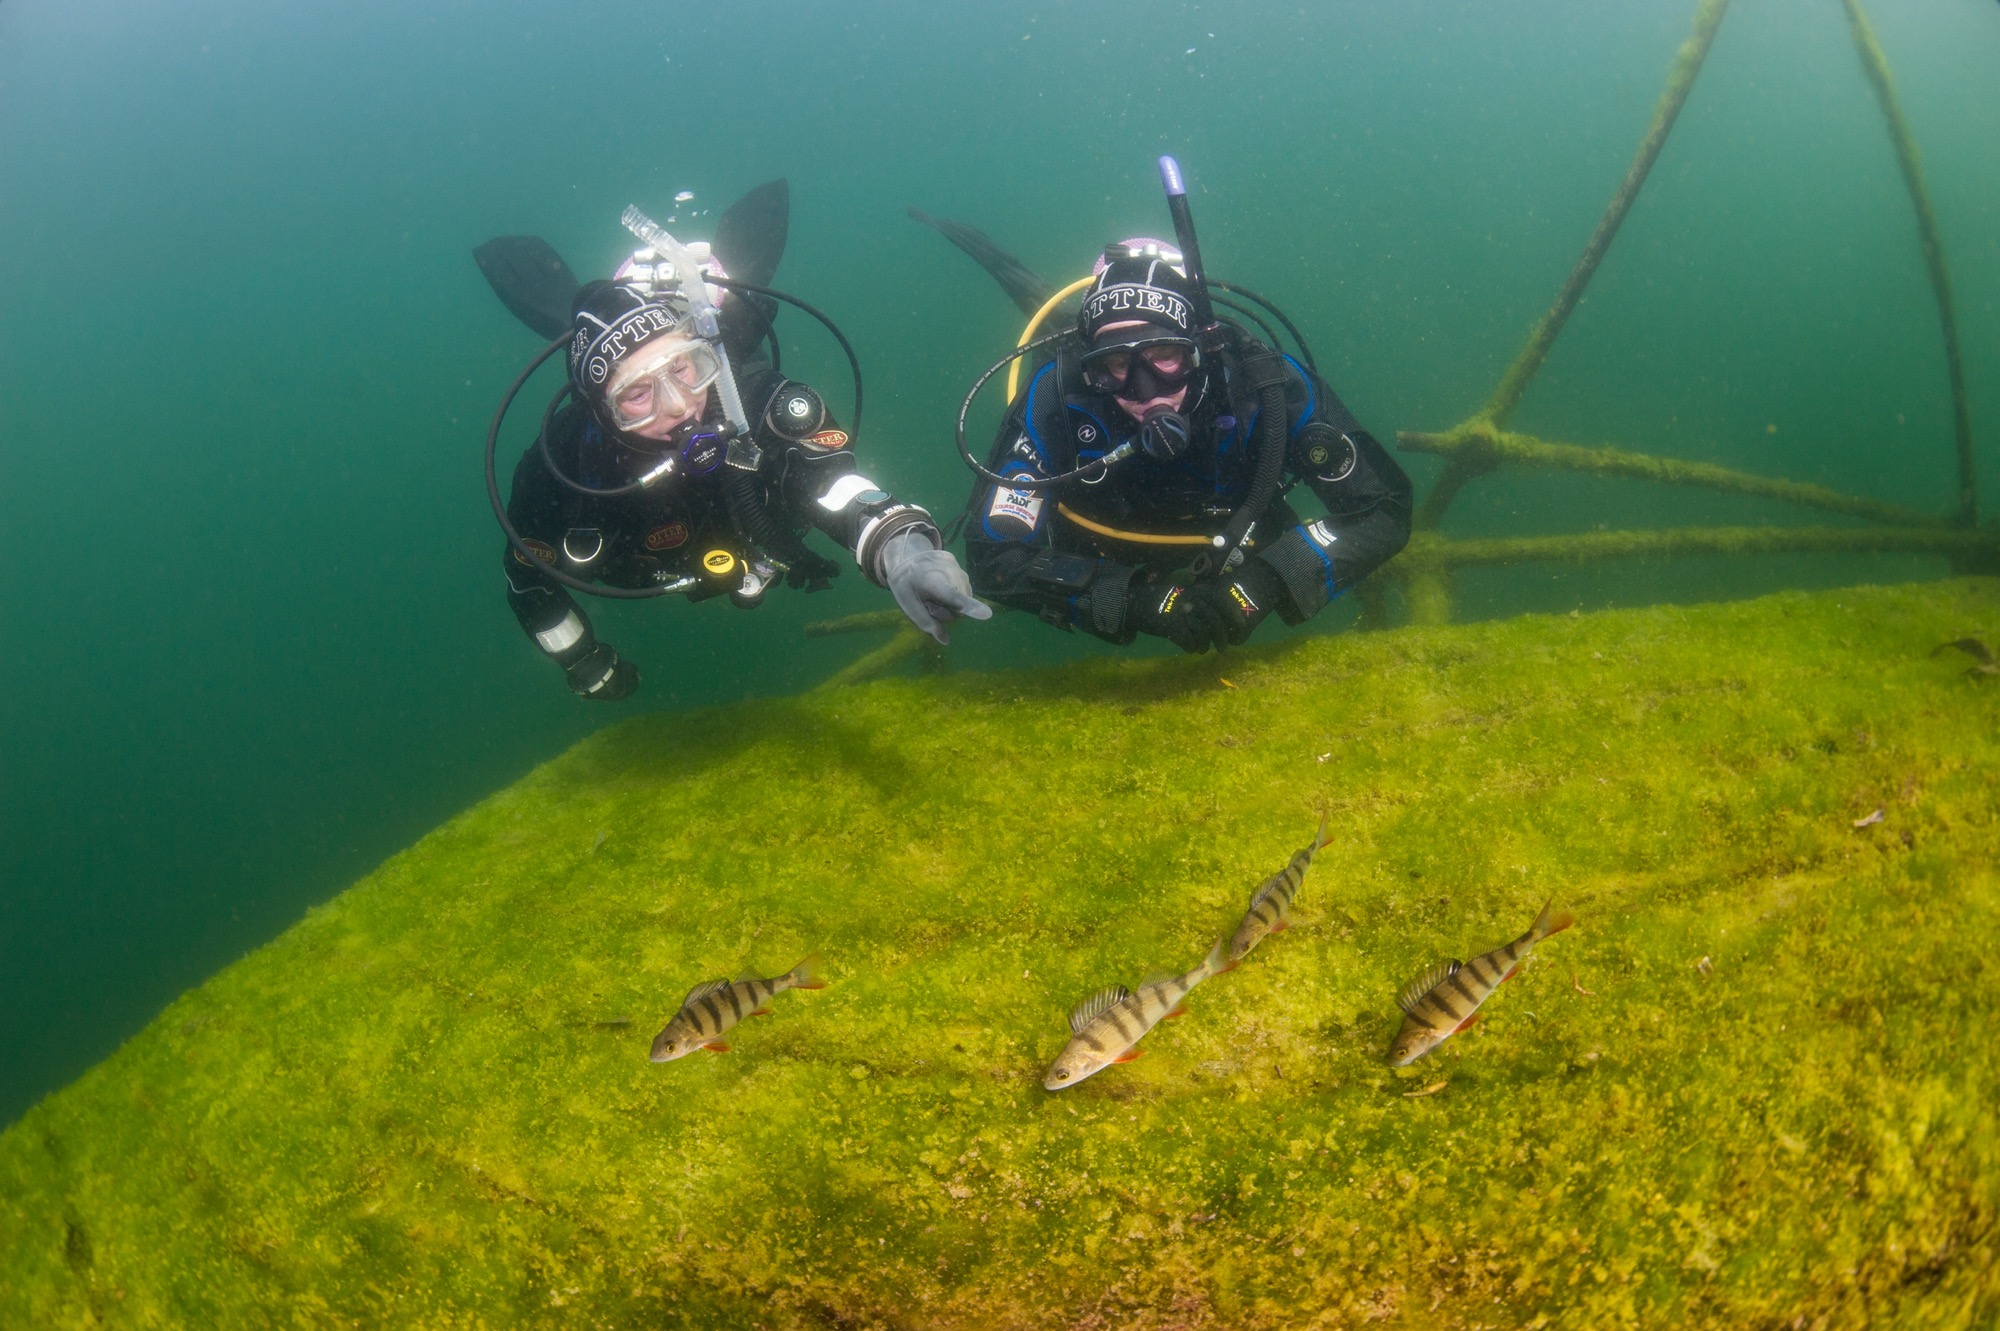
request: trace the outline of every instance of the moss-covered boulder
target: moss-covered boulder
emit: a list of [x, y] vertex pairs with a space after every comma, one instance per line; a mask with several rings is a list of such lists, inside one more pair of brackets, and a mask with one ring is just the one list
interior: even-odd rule
[[[1931, 647], [1973, 633], [2000, 641], [2000, 583], [1962, 582], [1331, 638], [1210, 660], [1100, 661], [1049, 673], [904, 681], [617, 725], [468, 812], [172, 1007], [126, 1048], [0, 1135], [0, 1326], [1150, 1327], [1352, 1326], [1990, 1327], [2000, 1309], [1995, 1259], [2000, 689]], [[1147, 1057], [1054, 1095], [1039, 1085], [1072, 1004], [1103, 985], [1194, 963], [1325, 812], [1335, 832], [1299, 899], [1296, 921], [1146, 1039]], [[1432, 960], [1488, 949], [1524, 929], [1550, 895], [1579, 918], [1488, 1004], [1485, 1021], [1407, 1071], [1383, 1067], [1399, 987]], [[783, 969], [817, 949], [832, 981], [733, 1033], [734, 1052], [649, 1064], [648, 1041], [698, 979]]]

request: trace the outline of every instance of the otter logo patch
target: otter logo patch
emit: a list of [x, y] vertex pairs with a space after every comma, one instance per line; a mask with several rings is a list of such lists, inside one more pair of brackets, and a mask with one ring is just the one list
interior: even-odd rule
[[837, 429], [826, 429], [808, 436], [804, 442], [822, 449], [835, 450], [845, 447], [849, 442], [850, 436], [844, 431]]
[[644, 539], [645, 548], [654, 551], [662, 551], [677, 548], [686, 543], [689, 538], [689, 531], [686, 524], [677, 522], [653, 529]]
[[[524, 538], [522, 542], [542, 563], [553, 566], [556, 562], [556, 553], [554, 548], [543, 542], [530, 538]], [[530, 562], [522, 556], [518, 548], [513, 551], [514, 560], [528, 567]]]

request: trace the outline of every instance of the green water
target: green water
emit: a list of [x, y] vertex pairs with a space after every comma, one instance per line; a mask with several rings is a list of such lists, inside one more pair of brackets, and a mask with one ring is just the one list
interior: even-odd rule
[[[885, 603], [850, 574], [829, 596], [778, 598], [752, 616], [715, 604], [592, 607], [601, 635], [641, 665], [646, 689], [619, 714], [575, 702], [504, 610], [477, 449], [495, 397], [536, 343], [489, 295], [467, 252], [493, 233], [541, 233], [589, 276], [630, 247], [615, 217], [628, 202], [659, 212], [680, 188], [715, 207], [774, 175], [791, 179], [795, 214], [782, 283], [840, 319], [869, 367], [868, 471], [947, 513], [965, 493], [947, 432], [967, 381], [1017, 332], [1018, 315], [973, 265], [902, 214], [905, 203], [977, 223], [1051, 278], [1074, 274], [1109, 237], [1165, 229], [1151, 161], [1172, 150], [1189, 166], [1209, 266], [1278, 297], [1308, 331], [1333, 382], [1375, 433], [1447, 427], [1481, 402], [1572, 262], [1626, 164], [1689, 19], [1689, 4], [941, 4], [519, 5], [8, 0], [0, 9], [0, 508], [14, 573], [0, 616], [0, 1122], [103, 1056], [175, 994], [278, 931], [399, 846], [614, 716], [801, 689], [848, 660], [861, 644], [800, 638], [804, 622]], [[1737, 0], [1656, 174], [1514, 424], [1541, 434], [1724, 462], [1942, 511], [1952, 499], [1949, 401], [1909, 204], [1839, 11], [1833, 2]], [[1992, 419], [2000, 341], [1999, 6], [1940, 0], [1872, 11], [1920, 144], [1956, 280], [1976, 425]], [[1461, 614], [1744, 595], [1778, 586], [1935, 574], [1936, 561], [1796, 559], [1486, 573], [1463, 582]], [[1446, 529], [1463, 535], [1797, 518], [1771, 505], [1603, 482], [1500, 475], [1466, 492]], [[1009, 616], [964, 632], [954, 663], [971, 669], [1099, 650]], [[829, 348], [795, 325], [788, 357], [841, 395]]]

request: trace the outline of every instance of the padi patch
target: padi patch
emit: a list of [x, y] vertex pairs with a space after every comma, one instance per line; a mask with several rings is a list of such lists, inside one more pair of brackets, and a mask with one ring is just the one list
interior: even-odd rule
[[821, 449], [832, 450], [843, 448], [849, 443], [850, 437], [848, 433], [839, 429], [825, 429], [817, 432], [807, 437], [803, 442]]
[[1043, 507], [1043, 499], [1037, 492], [1030, 490], [996, 488], [988, 513], [988, 519], [1006, 519], [1019, 522], [1031, 530], [1038, 526]]
[[644, 547], [655, 552], [677, 548], [687, 542], [690, 534], [687, 524], [677, 522], [652, 529], [644, 539]]
[[[542, 563], [553, 566], [556, 562], [556, 553], [553, 547], [543, 542], [530, 538], [524, 538], [522, 542]], [[512, 553], [517, 562], [529, 567], [529, 561], [521, 555], [520, 551], [517, 547]]]

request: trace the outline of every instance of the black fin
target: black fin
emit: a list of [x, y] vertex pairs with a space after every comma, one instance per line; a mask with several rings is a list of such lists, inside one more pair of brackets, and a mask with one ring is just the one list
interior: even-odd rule
[[787, 179], [782, 178], [754, 187], [722, 213], [717, 220], [712, 250], [729, 276], [758, 285], [770, 286], [776, 274], [788, 239], [789, 215], [789, 191]]
[[546, 241], [534, 236], [500, 236], [474, 248], [473, 255], [487, 281], [508, 310], [542, 338], [551, 340], [567, 335], [572, 325], [572, 303], [580, 283], [564, 260]]
[[1034, 315], [1058, 289], [1024, 265], [980, 230], [965, 223], [933, 217], [910, 205], [906, 210], [911, 219], [935, 229], [983, 267], [996, 281], [1024, 314]]
[[[784, 252], [789, 229], [789, 186], [783, 178], [754, 187], [718, 217], [712, 250], [730, 277], [762, 286], [771, 285]], [[758, 349], [779, 309], [777, 301], [752, 293], [736, 292], [724, 298], [719, 314], [725, 345], [740, 371], [758, 354]]]

